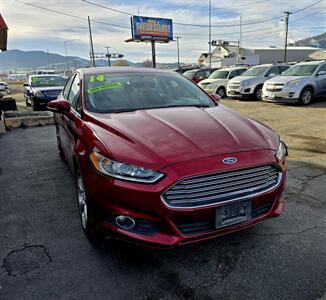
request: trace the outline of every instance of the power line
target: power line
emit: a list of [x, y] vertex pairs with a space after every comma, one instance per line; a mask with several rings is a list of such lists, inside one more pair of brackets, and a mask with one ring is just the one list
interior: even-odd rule
[[[80, 0], [83, 2], [96, 6], [112, 11], [131, 16], [135, 14], [132, 14], [132, 13], [116, 9], [106, 6], [87, 0]], [[284, 18], [283, 14], [282, 16], [279, 16], [268, 19], [257, 21], [245, 23], [241, 24], [244, 26], [258, 24], [259, 24], [276, 20]], [[175, 25], [187, 26], [194, 27], [204, 27], [204, 28], [208, 27], [208, 25], [202, 24], [194, 24], [186, 23], [174, 22]], [[316, 5], [323, 1], [324, 0], [320, 0], [300, 9], [294, 12], [293, 13], [293, 14], [298, 13]], [[211, 27], [217, 27], [215, 28], [226, 27], [236, 27], [240, 26], [240, 24], [225, 24], [223, 25], [211, 25]]]
[[[85, 18], [78, 16], [70, 14], [55, 10], [39, 6], [35, 4], [30, 3], [19, 0], [13, 0], [22, 4], [37, 8], [54, 13], [78, 19], [87, 21], [87, 18]], [[131, 27], [126, 26], [109, 23], [100, 21], [92, 20], [92, 22], [110, 26], [121, 28], [125, 28], [129, 29]]]

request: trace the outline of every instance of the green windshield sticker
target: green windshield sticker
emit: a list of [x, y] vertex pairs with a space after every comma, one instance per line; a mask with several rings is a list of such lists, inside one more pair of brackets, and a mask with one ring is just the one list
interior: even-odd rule
[[40, 81], [41, 80], [37, 77], [32, 77], [32, 83], [36, 83]]
[[114, 83], [110, 83], [103, 85], [91, 88], [88, 88], [87, 91], [90, 94], [106, 90], [115, 89], [121, 88], [122, 86], [123, 85], [119, 82], [112, 82]]
[[89, 82], [91, 83], [100, 82], [106, 82], [106, 78], [105, 75], [98, 75], [94, 76], [90, 76]]

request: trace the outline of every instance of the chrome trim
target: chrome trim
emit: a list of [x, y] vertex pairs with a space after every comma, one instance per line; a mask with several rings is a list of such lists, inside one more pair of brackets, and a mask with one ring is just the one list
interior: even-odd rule
[[[277, 180], [276, 184], [267, 189], [263, 191], [254, 193], [252, 194], [234, 198], [232, 199], [207, 204], [195, 205], [184, 207], [182, 207], [172, 206], [167, 203], [165, 197], [164, 199], [164, 194], [169, 191], [172, 187], [178, 184], [181, 180], [177, 182], [164, 191], [160, 196], [163, 203], [169, 208], [175, 210], [190, 210], [194, 208], [215, 207], [222, 205], [223, 205], [240, 201], [246, 199], [256, 197], [263, 194], [268, 193], [278, 188], [279, 187], [283, 177], [283, 175], [282, 171], [279, 171]], [[276, 166], [271, 164], [270, 166], [275, 166], [273, 167], [277, 168]], [[252, 189], [248, 189], [248, 191], [252, 190], [256, 190], [251, 188]], [[198, 175], [201, 176], [205, 176], [205, 174], [202, 175]], [[234, 192], [235, 194], [238, 192]], [[257, 188], [261, 188], [261, 185], [260, 187]], [[232, 195], [232, 193], [229, 194]]]

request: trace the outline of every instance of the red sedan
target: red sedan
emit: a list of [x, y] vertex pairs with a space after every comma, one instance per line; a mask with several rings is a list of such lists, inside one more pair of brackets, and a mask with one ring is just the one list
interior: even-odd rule
[[77, 70], [69, 79], [58, 99], [48, 104], [48, 109], [54, 112], [58, 146], [60, 154], [67, 162], [73, 172], [76, 183], [76, 191], [82, 227], [86, 234], [91, 236], [100, 231], [108, 235], [152, 246], [170, 247], [214, 237], [253, 226], [271, 217], [280, 216], [284, 206], [284, 191], [286, 179], [286, 146], [275, 132], [257, 121], [245, 117], [218, 103], [216, 95], [210, 96], [183, 76], [174, 72], [151, 69], [118, 68], [97, 68]]

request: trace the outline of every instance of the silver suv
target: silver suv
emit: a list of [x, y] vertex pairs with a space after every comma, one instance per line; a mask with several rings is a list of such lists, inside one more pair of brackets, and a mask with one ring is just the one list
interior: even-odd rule
[[262, 100], [262, 90], [264, 82], [268, 79], [280, 74], [289, 68], [289, 66], [285, 64], [264, 64], [262, 65], [254, 66], [239, 76], [229, 81], [227, 87], [227, 96], [234, 98], [249, 97], [254, 97], [258, 100]]
[[211, 94], [217, 94], [222, 98], [226, 96], [226, 92], [227, 84], [229, 80], [235, 77], [240, 75], [248, 69], [244, 67], [227, 67], [229, 68], [225, 68], [218, 70], [217, 70], [211, 74], [208, 78], [203, 80], [198, 83], [198, 85], [208, 93]]
[[298, 103], [302, 105], [306, 105], [311, 103], [314, 97], [326, 95], [326, 61], [312, 61], [306, 62], [299, 63], [293, 66], [281, 75], [269, 80], [264, 83], [262, 100], [266, 101], [284, 103]]

